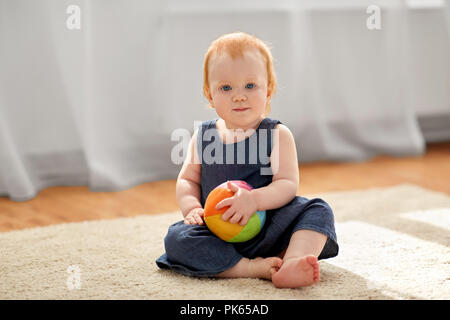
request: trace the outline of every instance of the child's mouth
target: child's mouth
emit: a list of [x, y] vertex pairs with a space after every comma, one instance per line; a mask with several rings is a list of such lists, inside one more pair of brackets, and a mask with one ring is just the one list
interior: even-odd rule
[[241, 112], [246, 110], [250, 108], [235, 108], [237, 109], [233, 109], [233, 111]]

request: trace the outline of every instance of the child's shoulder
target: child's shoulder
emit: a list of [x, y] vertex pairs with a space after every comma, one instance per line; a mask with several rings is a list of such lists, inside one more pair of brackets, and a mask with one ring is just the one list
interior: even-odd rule
[[288, 131], [290, 132], [289, 128], [279, 120], [277, 119], [269, 118], [265, 118], [266, 124], [267, 126], [271, 126], [275, 129], [279, 129], [283, 131]]
[[204, 131], [205, 130], [207, 129], [214, 128], [218, 119], [219, 118], [214, 118], [214, 119], [199, 121], [197, 123], [195, 127], [194, 132], [196, 133], [200, 130]]
[[288, 126], [287, 126], [280, 121], [281, 120], [274, 119], [270, 119], [274, 124], [273, 128], [277, 130], [279, 135], [280, 139], [283, 139], [281, 141], [289, 140], [293, 140], [294, 138], [292, 133]]

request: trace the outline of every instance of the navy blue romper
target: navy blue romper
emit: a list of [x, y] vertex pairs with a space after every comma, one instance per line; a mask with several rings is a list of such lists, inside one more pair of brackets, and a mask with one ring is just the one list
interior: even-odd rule
[[[229, 243], [222, 240], [210, 232], [206, 226], [184, 224], [182, 220], [170, 226], [164, 242], [166, 252], [155, 261], [158, 267], [171, 270], [188, 276], [207, 277], [214, 276], [232, 267], [244, 257], [251, 258], [277, 256], [288, 247], [290, 239], [293, 233], [302, 229], [314, 230], [327, 236], [326, 244], [318, 258], [323, 259], [334, 257], [338, 254], [338, 247], [334, 224], [334, 216], [331, 208], [324, 200], [316, 198], [310, 200], [297, 195], [293, 200], [280, 208], [266, 211], [266, 221], [260, 233], [252, 239], [242, 243]], [[219, 161], [212, 162], [202, 158], [201, 165], [201, 203], [203, 208], [208, 194], [217, 186], [229, 180], [244, 180], [254, 188], [264, 187], [270, 184], [273, 176], [266, 171], [262, 174], [261, 168], [270, 168], [270, 164], [267, 160], [272, 150], [272, 131], [279, 120], [264, 118], [255, 132], [244, 140], [231, 144], [224, 144], [219, 136], [216, 126], [216, 119], [203, 122], [199, 128], [197, 144], [199, 156], [205, 155], [205, 149], [209, 144], [214, 142], [224, 149]], [[258, 142], [258, 149], [261, 144], [260, 138], [267, 139], [266, 157], [257, 156], [257, 161], [251, 161], [249, 143], [251, 139]], [[245, 143], [245, 162], [237, 160], [238, 148], [242, 148]], [[230, 147], [234, 147], [234, 162], [227, 161], [226, 152]], [[217, 147], [207, 149], [216, 160], [215, 151], [222, 149]]]

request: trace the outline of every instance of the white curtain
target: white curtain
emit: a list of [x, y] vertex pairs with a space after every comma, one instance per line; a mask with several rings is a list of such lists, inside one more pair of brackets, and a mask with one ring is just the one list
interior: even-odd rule
[[[366, 22], [370, 15], [365, 9], [375, 1], [287, 1], [133, 0], [69, 0], [0, 0], [0, 195], [19, 201], [31, 199], [43, 188], [56, 185], [88, 185], [93, 191], [110, 191], [124, 189], [149, 181], [176, 178], [181, 165], [172, 161], [171, 151], [180, 141], [170, 139], [175, 129], [184, 128], [193, 133], [195, 122], [215, 118], [216, 114], [206, 107], [207, 102], [202, 95], [202, 58], [210, 42], [223, 33], [238, 31], [252, 33], [268, 42], [272, 47], [278, 79], [278, 91], [272, 102], [272, 117], [280, 120], [290, 128], [296, 139], [300, 162], [319, 160], [363, 160], [380, 153], [395, 155], [414, 155], [424, 152], [424, 139], [417, 124], [415, 102], [424, 95], [449, 108], [449, 33], [444, 6], [438, 6], [433, 23], [442, 25], [446, 32], [436, 35], [418, 26], [414, 14], [404, 1], [377, 1], [381, 11], [381, 30], [368, 30]], [[430, 48], [430, 61], [416, 61], [420, 57], [409, 50], [439, 43], [439, 48]], [[70, 29], [67, 24], [74, 16], [68, 8], [74, 5], [80, 9], [80, 28]], [[421, 85], [421, 70], [428, 70], [427, 79], [437, 84]]]

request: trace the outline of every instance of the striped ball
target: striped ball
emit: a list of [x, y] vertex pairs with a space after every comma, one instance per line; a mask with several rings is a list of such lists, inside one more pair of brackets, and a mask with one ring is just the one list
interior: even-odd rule
[[[230, 206], [224, 207], [219, 210], [215, 209], [216, 205], [225, 198], [231, 197], [235, 194], [227, 188], [227, 181], [214, 189], [210, 192], [206, 200], [204, 208], [204, 219], [209, 230], [223, 240], [230, 242], [244, 242], [250, 240], [258, 234], [264, 225], [266, 217], [266, 211], [256, 211], [248, 221], [246, 225], [242, 226], [238, 223], [232, 223], [222, 220], [222, 215]], [[249, 190], [253, 189], [249, 184], [244, 181], [238, 180], [230, 181], [241, 188]]]

